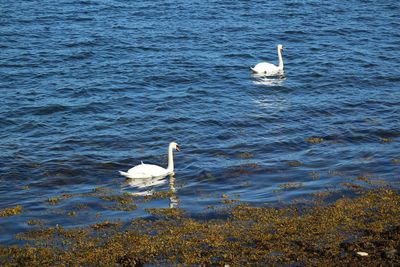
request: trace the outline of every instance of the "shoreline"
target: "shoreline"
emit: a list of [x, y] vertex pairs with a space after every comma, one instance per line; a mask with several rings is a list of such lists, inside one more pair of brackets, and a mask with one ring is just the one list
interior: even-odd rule
[[304, 206], [295, 204], [279, 207], [252, 207], [244, 203], [225, 201], [229, 207], [227, 217], [216, 219], [194, 219], [186, 216], [184, 210], [177, 208], [155, 208], [146, 210], [153, 217], [149, 219], [137, 218], [127, 225], [120, 222], [104, 221], [87, 227], [67, 229], [60, 227], [46, 227], [38, 225], [32, 230], [19, 234], [15, 237], [26, 242], [24, 246], [0, 246], [0, 265], [53, 266], [57, 265], [70, 266], [84, 265], [107, 266], [178, 265], [252, 266], [281, 265], [311, 266], [332, 265], [379, 265], [400, 265], [400, 196], [398, 190], [387, 187], [354, 189], [355, 194], [354, 198], [342, 197], [333, 202], [326, 202], [324, 194], [316, 195], [314, 204]]

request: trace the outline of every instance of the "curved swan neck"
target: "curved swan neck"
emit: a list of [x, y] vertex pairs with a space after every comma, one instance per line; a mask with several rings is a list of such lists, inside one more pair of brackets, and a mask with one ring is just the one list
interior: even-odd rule
[[169, 146], [168, 151], [168, 166], [167, 168], [168, 172], [173, 172], [174, 170], [173, 154], [173, 150], [172, 146]]
[[277, 51], [278, 55], [279, 65], [278, 64], [279, 69], [283, 70], [283, 60], [281, 52], [281, 48], [280, 50], [278, 46]]

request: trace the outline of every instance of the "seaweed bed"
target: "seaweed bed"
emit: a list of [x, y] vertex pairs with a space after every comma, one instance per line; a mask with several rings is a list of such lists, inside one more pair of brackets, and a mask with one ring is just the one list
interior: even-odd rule
[[[216, 219], [195, 219], [185, 215], [184, 210], [175, 208], [169, 209], [147, 209], [152, 216], [147, 219], [139, 218], [126, 225], [120, 222], [105, 221], [85, 228], [66, 229], [61, 227], [45, 227], [39, 224], [29, 231], [19, 234], [15, 237], [26, 242], [23, 246], [0, 246], [0, 265], [7, 266], [144, 266], [148, 265], [221, 266], [314, 266], [351, 265], [360, 266], [373, 265], [400, 266], [400, 198], [397, 190], [386, 187], [364, 189], [354, 188], [354, 198], [342, 197], [333, 202], [325, 202], [326, 194], [316, 194], [312, 205], [304, 205], [294, 204], [282, 207], [252, 207], [240, 202], [230, 203], [227, 215]], [[12, 216], [16, 212], [6, 211]]]

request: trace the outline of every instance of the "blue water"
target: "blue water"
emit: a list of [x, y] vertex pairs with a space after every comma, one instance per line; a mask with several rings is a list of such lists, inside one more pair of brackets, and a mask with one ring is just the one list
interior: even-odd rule
[[[120, 220], [126, 222], [133, 218], [146, 215], [142, 208], [177, 206], [192, 214], [202, 214], [225, 198], [235, 198], [256, 205], [285, 202], [320, 191], [343, 189], [342, 183], [351, 181], [360, 175], [395, 185], [399, 182], [400, 134], [400, 7], [399, 1], [215, 1], [44, 1], [0, 1], [0, 209], [21, 205], [24, 211], [19, 215], [0, 219], [0, 243], [11, 243], [16, 233], [30, 229], [26, 221], [39, 219], [49, 226], [60, 225], [67, 227], [82, 226], [105, 220]], [[177, 141], [183, 150], [175, 155], [175, 178], [172, 185], [167, 177], [154, 186], [143, 187], [131, 186], [117, 171], [126, 170], [141, 162], [167, 166], [166, 147], [170, 141]], [[98, 188], [109, 190], [114, 194], [148, 193], [169, 190], [171, 186], [175, 193], [173, 198], [139, 203], [136, 211], [115, 211], [104, 208], [101, 198], [83, 196]], [[252, 76], [249, 67], [263, 60], [277, 64], [276, 46], [280, 42], [284, 47], [285, 79], [269, 79]], [[55, 205], [49, 205], [48, 199], [64, 194], [72, 194]], [[323, 142], [314, 144], [305, 140], [311, 137], [323, 138]], [[68, 211], [76, 211], [76, 216], [66, 216]], [[281, 186], [293, 182], [293, 189]], [[77, 209], [77, 205], [86, 205], [85, 209]]]

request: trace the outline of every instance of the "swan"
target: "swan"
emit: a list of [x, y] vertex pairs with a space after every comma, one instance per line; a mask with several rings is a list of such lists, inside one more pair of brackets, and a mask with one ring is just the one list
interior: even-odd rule
[[278, 55], [279, 65], [277, 66], [273, 64], [265, 62], [258, 63], [255, 67], [251, 67], [252, 72], [256, 74], [259, 74], [267, 76], [271, 76], [279, 74], [283, 74], [283, 72], [284, 68], [282, 55], [283, 47], [280, 43], [277, 46], [277, 51]]
[[179, 152], [181, 150], [176, 142], [172, 142], [169, 144], [168, 151], [168, 166], [166, 169], [156, 165], [149, 164], [145, 164], [142, 162], [141, 164], [131, 168], [127, 172], [119, 171], [120, 174], [128, 178], [133, 178], [131, 179], [140, 178], [144, 178], [163, 177], [169, 174], [172, 175], [174, 174], [173, 150], [174, 149]]

